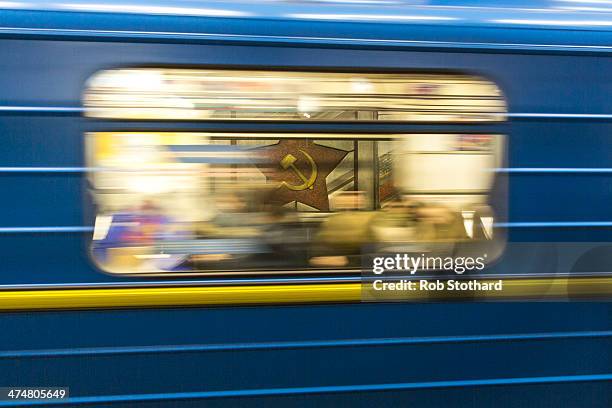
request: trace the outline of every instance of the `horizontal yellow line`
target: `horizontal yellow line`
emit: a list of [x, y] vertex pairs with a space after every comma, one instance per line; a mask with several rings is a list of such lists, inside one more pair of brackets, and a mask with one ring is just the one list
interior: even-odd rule
[[[362, 294], [369, 300], [425, 300], [429, 298], [440, 300], [469, 296], [475, 299], [506, 299], [563, 298], [569, 293], [573, 296], [596, 297], [612, 295], [612, 277], [594, 278], [573, 278], [553, 279], [505, 279], [503, 291], [476, 291], [469, 294], [463, 292], [447, 293], [436, 293], [421, 291], [404, 291], [386, 295], [366, 296], [368, 290], [362, 291], [361, 283], [240, 286], [210, 287], [175, 287], [79, 289], [56, 289], [0, 291], [0, 311], [21, 310], [69, 309], [140, 307], [156, 307], [226, 305], [282, 304], [297, 303], [357, 302], [363, 299]], [[494, 280], [481, 280], [481, 282], [494, 282]]]
[[66, 309], [87, 308], [139, 307], [158, 306], [230, 305], [329, 302], [334, 301], [343, 302], [360, 301], [361, 287], [357, 282], [351, 284], [281, 285], [206, 287], [165, 287], [143, 288], [81, 289], [25, 290], [0, 291], [0, 310]]

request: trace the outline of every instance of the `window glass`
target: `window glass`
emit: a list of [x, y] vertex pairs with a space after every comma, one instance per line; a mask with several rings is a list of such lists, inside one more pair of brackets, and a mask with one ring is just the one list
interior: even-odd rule
[[87, 115], [91, 117], [125, 119], [178, 120], [240, 120], [343, 121], [474, 122], [504, 120], [506, 108], [502, 94], [496, 85], [482, 78], [464, 75], [411, 73], [396, 74], [341, 73], [217, 70], [152, 68], [128, 68], [102, 71], [90, 79], [84, 97]]
[[503, 137], [490, 134], [408, 134], [394, 135], [237, 133], [100, 132], [86, 134], [87, 161], [90, 168], [89, 183], [96, 211], [92, 250], [95, 261], [104, 270], [115, 273], [175, 274], [186, 273], [221, 274], [260, 273], [339, 273], [357, 268], [364, 253], [371, 250], [395, 252], [417, 247], [424, 252], [443, 242], [444, 250], [456, 253], [458, 246], [468, 244], [480, 245], [502, 239], [494, 234], [493, 226], [499, 212], [495, 204], [506, 199], [503, 189], [496, 188], [495, 168], [500, 167], [503, 156]]

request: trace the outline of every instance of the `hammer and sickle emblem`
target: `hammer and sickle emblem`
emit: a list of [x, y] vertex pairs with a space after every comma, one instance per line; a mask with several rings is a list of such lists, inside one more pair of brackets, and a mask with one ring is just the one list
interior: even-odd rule
[[284, 181], [280, 183], [279, 187], [284, 186], [293, 191], [302, 191], [308, 189], [313, 189], [318, 173], [317, 165], [309, 154], [300, 148], [299, 150], [306, 158], [309, 162], [311, 167], [311, 173], [309, 178], [306, 178], [302, 172], [294, 164], [297, 160], [297, 158], [291, 154], [287, 154], [280, 162], [281, 168], [286, 169], [291, 168], [295, 173], [303, 182], [303, 184], [295, 185], [290, 184]]

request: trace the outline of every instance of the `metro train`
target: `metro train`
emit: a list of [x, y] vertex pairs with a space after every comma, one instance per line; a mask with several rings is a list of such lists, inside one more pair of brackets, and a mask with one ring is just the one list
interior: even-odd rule
[[[38, 389], [17, 399], [1, 395], [0, 406], [56, 405], [114, 407], [187, 406], [522, 406], [609, 407], [612, 403], [612, 196], [612, 4], [597, 0], [471, 1], [253, 1], [125, 0], [44, 2], [0, 1], [0, 180], [4, 199], [0, 205], [0, 390]], [[376, 264], [402, 283], [391, 293], [379, 293]], [[65, 398], [42, 398], [43, 390], [65, 389]], [[405, 260], [404, 271], [384, 263]]]

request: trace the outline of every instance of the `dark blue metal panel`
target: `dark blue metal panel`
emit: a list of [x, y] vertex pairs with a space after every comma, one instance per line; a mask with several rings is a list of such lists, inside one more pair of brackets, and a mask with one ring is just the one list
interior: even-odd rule
[[328, 4], [324, 7], [316, 2], [257, 2], [252, 4], [242, 2], [130, 1], [107, 1], [103, 3], [71, 2], [56, 3], [48, 2], [39, 3], [25, 2], [7, 3], [7, 7], [20, 10], [3, 11], [4, 35], [23, 36], [48, 36], [60, 38], [77, 38], [143, 41], [200, 42], [204, 41], [245, 42], [327, 46], [332, 45], [380, 47], [441, 48], [449, 50], [462, 50], [469, 49], [509, 52], [523, 51], [542, 52], [610, 52], [610, 10], [606, 6], [580, 12], [579, 17], [569, 12], [572, 4], [544, 1], [538, 1], [531, 4], [492, 1], [468, 5], [445, 2], [430, 2], [414, 7], [414, 3]]
[[[610, 59], [592, 56], [545, 55], [493, 54], [472, 53], [455, 54], [390, 50], [363, 50], [141, 43], [3, 40], [0, 62], [0, 92], [5, 110], [0, 112], [0, 130], [4, 148], [0, 153], [0, 162], [4, 168], [21, 167], [83, 167], [83, 133], [89, 129], [137, 129], [146, 125], [91, 121], [79, 117], [80, 97], [87, 78], [100, 69], [119, 66], [146, 65], [184, 65], [307, 68], [331, 69], [404, 70], [416, 69], [476, 73], [495, 80], [506, 94], [512, 115], [508, 126], [478, 126], [479, 130], [507, 133], [509, 168], [610, 168], [612, 161], [609, 134], [611, 122], [606, 118], [589, 119], [588, 115], [609, 115], [606, 102], [612, 92], [612, 84], [606, 80]], [[518, 240], [610, 240], [612, 229], [600, 223], [612, 222], [610, 173], [563, 173], [510, 174], [509, 223], [534, 223], [534, 227], [511, 231], [510, 238]], [[88, 227], [92, 222], [84, 213], [86, 184], [81, 173], [41, 171], [36, 173], [0, 172], [0, 179], [10, 199], [0, 204], [0, 227]], [[56, 233], [52, 235], [0, 236], [0, 240], [14, 243], [3, 248], [5, 262], [2, 283], [49, 283], [109, 281], [114, 279], [96, 272], [88, 262], [84, 250], [87, 244], [81, 235]], [[356, 125], [276, 124], [248, 125], [252, 130], [303, 130], [358, 131], [364, 128]], [[239, 124], [187, 124], [161, 124], [166, 129], [236, 130], [246, 128]], [[21, 268], [40, 269], [36, 259], [27, 256], [29, 245], [41, 246], [43, 242], [49, 263], [42, 272], [23, 274]], [[370, 129], [391, 132], [414, 130], [410, 126], [388, 124]], [[465, 131], [465, 126], [446, 126], [440, 131]], [[580, 228], [563, 227], [564, 223], [588, 223]], [[525, 114], [552, 114], [552, 117], [531, 117]], [[83, 251], [65, 251], [66, 245]], [[580, 83], [579, 87], [568, 87], [567, 83]], [[567, 187], [580, 184], [580, 189]]]
[[[585, 406], [604, 406], [609, 385], [612, 332], [609, 305], [592, 303], [542, 303], [482, 304], [428, 304], [346, 305], [165, 310], [23, 313], [3, 315], [3, 327], [14, 336], [2, 339], [1, 349], [15, 351], [0, 354], [0, 370], [7, 374], [7, 381], [45, 385], [70, 384], [73, 397], [98, 396], [92, 402], [110, 403], [116, 395], [118, 401], [149, 399], [176, 403], [191, 398], [205, 399], [263, 395], [274, 397], [319, 394], [411, 389], [415, 392], [395, 394], [397, 403], [419, 396], [417, 402], [429, 395], [448, 395], [453, 400], [462, 401], [453, 387], [470, 394], [475, 387], [502, 385], [496, 392], [514, 394], [511, 400], [533, 406], [522, 394], [526, 384], [540, 384], [540, 399], [547, 389], [558, 390], [557, 383], [586, 382], [581, 389], [593, 388], [593, 392], [584, 400]], [[604, 385], [590, 385], [590, 381], [604, 381]], [[241, 403], [257, 403], [254, 397]], [[94, 377], [84, 376], [83, 372], [96, 373]], [[339, 401], [349, 397], [338, 395], [334, 400]], [[128, 347], [140, 343], [140, 348]]]

